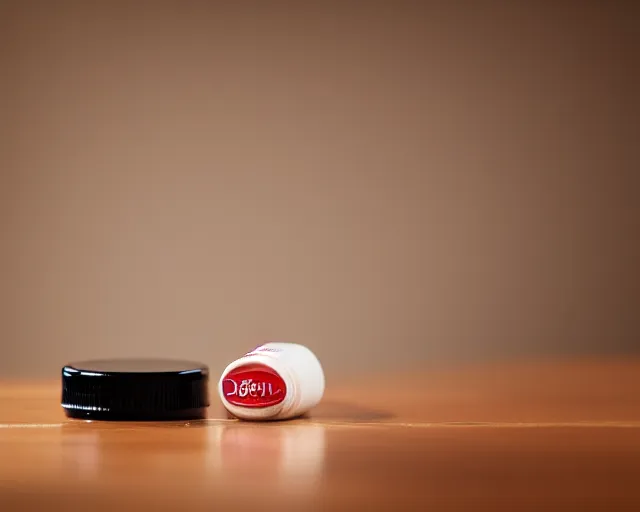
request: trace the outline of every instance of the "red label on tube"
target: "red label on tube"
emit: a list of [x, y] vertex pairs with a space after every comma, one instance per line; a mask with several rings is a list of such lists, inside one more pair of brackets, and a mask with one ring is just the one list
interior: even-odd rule
[[259, 364], [252, 364], [238, 367], [228, 373], [224, 378], [222, 383], [223, 395], [228, 402], [233, 405], [252, 408], [262, 408], [271, 406], [281, 403], [286, 395], [286, 384], [279, 374], [267, 366]]

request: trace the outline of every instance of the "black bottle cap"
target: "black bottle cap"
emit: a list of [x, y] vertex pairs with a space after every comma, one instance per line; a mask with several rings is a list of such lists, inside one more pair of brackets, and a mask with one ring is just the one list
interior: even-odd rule
[[134, 421], [186, 420], [204, 418], [209, 404], [208, 387], [209, 371], [207, 366], [195, 362], [157, 359], [113, 359], [78, 362], [65, 365], [62, 370], [62, 405], [68, 417], [84, 419]]

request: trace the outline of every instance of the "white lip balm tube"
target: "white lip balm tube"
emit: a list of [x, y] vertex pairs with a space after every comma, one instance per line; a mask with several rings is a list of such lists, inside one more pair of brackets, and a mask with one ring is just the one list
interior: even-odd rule
[[319, 403], [324, 393], [325, 379], [322, 367], [318, 359], [310, 349], [300, 344], [279, 342], [269, 342], [259, 346], [227, 366], [219, 381], [218, 388], [220, 399], [229, 413], [239, 419], [259, 421], [290, 419], [303, 415]]

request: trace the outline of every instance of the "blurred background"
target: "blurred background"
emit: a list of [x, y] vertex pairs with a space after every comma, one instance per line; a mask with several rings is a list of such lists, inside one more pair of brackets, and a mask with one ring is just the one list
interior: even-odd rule
[[423, 364], [519, 358], [599, 357], [640, 352], [640, 277], [638, 137], [637, 7], [631, 2], [253, 2], [181, 1], [48, 2], [0, 0], [0, 377], [56, 377], [63, 363], [84, 358], [144, 356], [190, 358], [208, 363], [214, 372], [264, 339], [304, 342], [319, 355], [328, 374], [419, 367]]

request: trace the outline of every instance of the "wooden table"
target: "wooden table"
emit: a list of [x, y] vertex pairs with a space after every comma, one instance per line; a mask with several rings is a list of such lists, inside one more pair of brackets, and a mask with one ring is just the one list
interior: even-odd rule
[[427, 368], [411, 374], [381, 374], [344, 381], [329, 381], [325, 400], [308, 419], [272, 424], [256, 424], [229, 420], [215, 400], [208, 421], [158, 424], [104, 423], [66, 420], [59, 406], [59, 383], [11, 382], [0, 383], [0, 511], [27, 510], [273, 510], [487, 510], [640, 510], [640, 361], [527, 362], [451, 368]]

